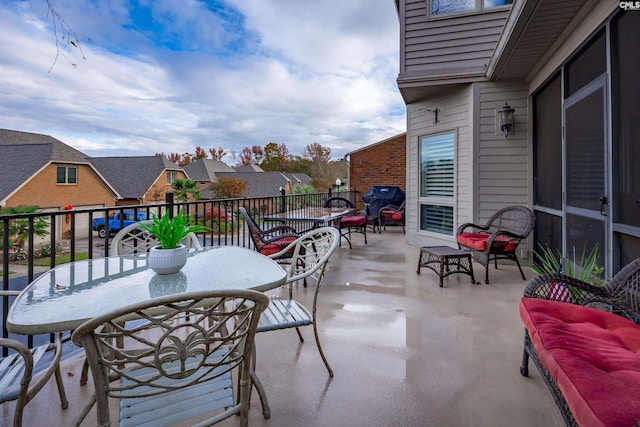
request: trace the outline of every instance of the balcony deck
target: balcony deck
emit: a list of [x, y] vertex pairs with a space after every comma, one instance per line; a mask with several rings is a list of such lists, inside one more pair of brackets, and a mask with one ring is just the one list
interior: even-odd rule
[[[468, 276], [459, 274], [445, 278], [444, 288], [438, 288], [438, 276], [427, 268], [416, 274], [419, 249], [405, 244], [401, 228], [389, 227], [381, 234], [368, 234], [369, 244], [365, 246], [360, 235], [354, 235], [352, 251], [344, 244], [331, 259], [319, 300], [319, 326], [324, 350], [336, 375], [329, 378], [315, 345], [311, 328], [302, 328], [305, 343], [300, 343], [294, 331], [288, 330], [257, 334], [258, 359], [257, 371], [267, 391], [271, 407], [271, 420], [263, 420], [256, 393], [250, 411], [250, 425], [255, 426], [521, 426], [563, 426], [561, 416], [536, 369], [531, 365], [529, 378], [522, 377], [519, 372], [522, 353], [523, 327], [518, 314], [518, 303], [525, 285], [515, 267], [506, 262], [497, 270], [492, 268], [490, 285], [472, 285]], [[69, 408], [62, 411], [52, 382], [25, 408], [24, 426], [67, 425], [91, 391], [91, 385], [80, 388], [77, 383], [83, 359], [76, 357], [65, 361], [62, 367], [70, 403]], [[13, 404], [3, 404], [0, 413], [0, 425], [9, 425]], [[309, 303], [313, 291], [300, 287], [297, 298]], [[233, 416], [219, 425], [236, 426], [240, 421]], [[95, 415], [92, 411], [82, 425], [95, 425]], [[476, 278], [483, 277], [483, 267], [474, 263]]]

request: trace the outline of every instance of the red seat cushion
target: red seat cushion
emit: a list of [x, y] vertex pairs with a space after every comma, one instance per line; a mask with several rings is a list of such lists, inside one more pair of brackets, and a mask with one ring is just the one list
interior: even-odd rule
[[389, 218], [393, 216], [393, 215], [397, 213], [397, 211], [392, 209], [388, 209], [384, 210], [384, 209], [380, 211], [380, 216], [384, 218]]
[[635, 426], [640, 420], [640, 326], [620, 316], [590, 308], [561, 302], [530, 298], [522, 298], [520, 305], [520, 314], [541, 362], [556, 382], [578, 424], [586, 426]]
[[[464, 246], [480, 251], [484, 251], [486, 247], [486, 243], [489, 236], [488, 234], [480, 233], [462, 233], [457, 236], [457, 242]], [[507, 237], [501, 236], [497, 236], [495, 241], [501, 242], [499, 241], [508, 242], [501, 250], [504, 252], [510, 252], [514, 251], [517, 247], [517, 243], [512, 241]]]
[[268, 256], [279, 252], [292, 242], [297, 239], [294, 237], [286, 237], [275, 241], [269, 244], [262, 246], [259, 251], [262, 255]]
[[341, 225], [344, 227], [352, 227], [361, 226], [366, 224], [367, 220], [366, 216], [361, 216], [357, 215], [359, 216], [346, 216], [341, 218]]
[[401, 221], [402, 219], [402, 214], [400, 213], [395, 213], [391, 215], [391, 219], [398, 221]]

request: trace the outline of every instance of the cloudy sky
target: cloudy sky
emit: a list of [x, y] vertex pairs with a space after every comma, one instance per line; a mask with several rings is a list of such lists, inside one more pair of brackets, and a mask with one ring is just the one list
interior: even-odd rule
[[[331, 148], [333, 158], [405, 131], [405, 108], [395, 82], [398, 72], [398, 21], [393, 0], [50, 0], [63, 22], [53, 20], [45, 0], [1, 0], [0, 5], [0, 25], [3, 41], [0, 45], [0, 128], [51, 135], [91, 156], [143, 155], [194, 152], [196, 147], [211, 148], [222, 147], [229, 153], [269, 142], [285, 143], [291, 154], [300, 155], [306, 145], [315, 142]], [[64, 31], [66, 24], [76, 34], [69, 39]], [[67, 43], [78, 37], [80, 49]], [[231, 154], [223, 160], [233, 163]]]

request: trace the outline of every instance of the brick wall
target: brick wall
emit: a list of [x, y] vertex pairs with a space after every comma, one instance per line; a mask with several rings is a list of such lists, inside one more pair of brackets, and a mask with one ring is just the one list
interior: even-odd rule
[[406, 191], [406, 133], [388, 139], [371, 145], [350, 154], [350, 189], [357, 189], [359, 193], [357, 202], [360, 209], [364, 207], [362, 195], [372, 187], [376, 185], [395, 185]]
[[69, 205], [76, 207], [102, 204], [108, 206], [114, 205], [114, 195], [106, 188], [104, 183], [95, 176], [91, 169], [84, 165], [74, 165], [68, 164], [68, 166], [76, 166], [78, 170], [78, 184], [56, 184], [57, 163], [49, 165], [31, 179], [13, 195], [7, 201], [6, 206], [16, 207], [21, 205], [38, 206], [42, 209], [59, 208]]

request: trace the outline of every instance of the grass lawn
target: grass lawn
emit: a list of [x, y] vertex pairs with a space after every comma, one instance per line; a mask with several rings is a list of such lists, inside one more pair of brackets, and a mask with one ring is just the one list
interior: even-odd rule
[[[64, 255], [56, 256], [56, 265], [64, 264], [71, 262], [69, 253]], [[34, 260], [34, 266], [43, 266], [48, 267], [50, 264], [50, 258], [39, 258]], [[75, 261], [83, 260], [88, 259], [88, 252], [76, 252], [75, 257]]]
[[[50, 267], [50, 257], [44, 258], [38, 258], [34, 259], [33, 266], [39, 266]], [[64, 264], [70, 262], [70, 254], [63, 254], [65, 255], [56, 256], [56, 265]], [[76, 252], [75, 257], [75, 261], [83, 260], [88, 259], [88, 252]], [[24, 261], [16, 262], [16, 264], [24, 265], [28, 264], [26, 260]]]

